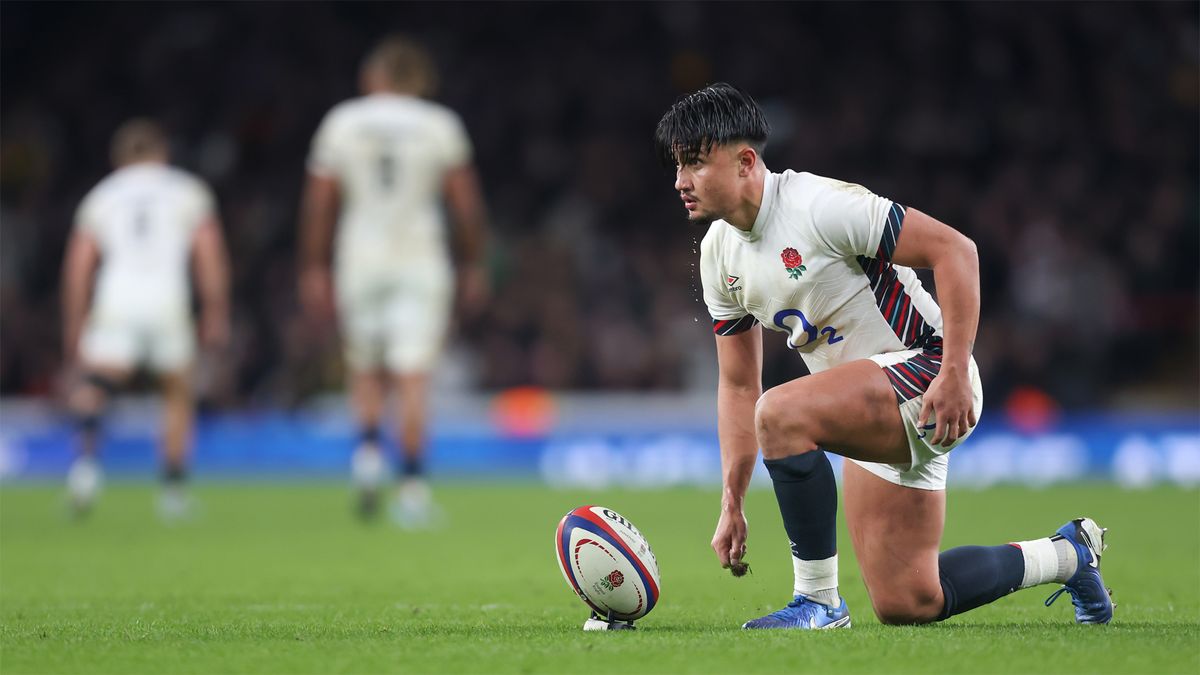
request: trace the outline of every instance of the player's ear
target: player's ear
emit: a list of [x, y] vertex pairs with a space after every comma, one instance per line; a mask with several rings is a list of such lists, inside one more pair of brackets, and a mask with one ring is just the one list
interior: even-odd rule
[[745, 177], [750, 175], [760, 161], [757, 152], [751, 147], [747, 145], [742, 147], [737, 154], [737, 160], [740, 177]]

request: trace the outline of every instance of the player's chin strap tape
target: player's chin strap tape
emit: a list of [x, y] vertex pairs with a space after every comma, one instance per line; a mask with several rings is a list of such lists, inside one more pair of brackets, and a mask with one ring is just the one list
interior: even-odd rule
[[112, 380], [102, 375], [95, 373], [89, 373], [83, 378], [86, 383], [99, 389], [107, 396], [111, 397], [117, 392], [117, 384]]
[[725, 320], [713, 319], [713, 329], [715, 334], [725, 336], [732, 335], [744, 332], [753, 327], [758, 322], [752, 315], [747, 315], [737, 319], [731, 319]]

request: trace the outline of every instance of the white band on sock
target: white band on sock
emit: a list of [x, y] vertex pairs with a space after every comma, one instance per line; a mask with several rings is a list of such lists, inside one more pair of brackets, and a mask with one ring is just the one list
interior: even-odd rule
[[811, 561], [802, 560], [793, 556], [794, 576], [794, 594], [817, 598], [821, 591], [834, 591], [830, 600], [836, 602], [837, 598], [836, 590], [838, 585], [838, 557], [836, 553], [831, 557], [823, 560]]
[[1026, 588], [1055, 581], [1059, 571], [1059, 556], [1053, 543], [1048, 537], [1035, 540], [1014, 543], [1020, 548], [1024, 559], [1024, 574], [1019, 588]]

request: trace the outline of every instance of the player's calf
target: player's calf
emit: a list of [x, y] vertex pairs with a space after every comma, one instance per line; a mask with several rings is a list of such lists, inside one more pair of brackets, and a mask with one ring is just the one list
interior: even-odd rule
[[939, 557], [940, 579], [944, 597], [944, 605], [939, 620], [982, 606], [1017, 590], [1050, 583], [1060, 583], [1064, 586], [1046, 601], [1049, 606], [1062, 592], [1071, 594], [1077, 623], [1107, 623], [1111, 620], [1114, 604], [1100, 574], [1100, 556], [1104, 549], [1104, 530], [1089, 518], [1078, 518], [1066, 524], [1050, 537], [998, 546], [965, 546], [943, 552]]
[[77, 450], [79, 455], [68, 470], [67, 485], [70, 506], [74, 514], [78, 516], [85, 514], [90, 510], [99, 495], [103, 482], [103, 472], [98, 460], [97, 455], [104, 413], [109, 401], [117, 389], [117, 382], [100, 374], [93, 373], [86, 376], [83, 383], [73, 391], [68, 403], [72, 413], [77, 436]]

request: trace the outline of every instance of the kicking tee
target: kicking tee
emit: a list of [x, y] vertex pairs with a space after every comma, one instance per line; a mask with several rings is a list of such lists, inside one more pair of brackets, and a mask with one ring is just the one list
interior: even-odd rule
[[906, 208], [856, 185], [810, 174], [789, 171], [767, 174], [760, 210], [751, 231], [742, 231], [720, 219], [712, 223], [701, 245], [701, 275], [704, 299], [718, 335], [730, 335], [750, 329], [756, 322], [787, 335], [788, 345], [799, 352], [811, 372], [819, 372], [850, 361], [905, 350], [936, 350], [940, 362], [941, 312], [912, 269], [893, 264], [891, 259], [902, 225]]

